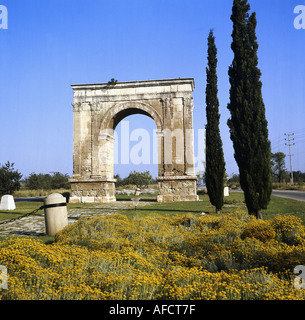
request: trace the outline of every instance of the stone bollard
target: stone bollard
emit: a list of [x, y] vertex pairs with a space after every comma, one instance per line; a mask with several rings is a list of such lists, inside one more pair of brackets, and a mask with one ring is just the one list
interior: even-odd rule
[[54, 193], [48, 196], [47, 196], [44, 202], [45, 221], [46, 229], [46, 233], [53, 236], [61, 230], [68, 225], [67, 209], [66, 202], [66, 198], [58, 193]]
[[11, 195], [3, 195], [1, 199], [0, 210], [15, 210], [16, 208], [13, 196]]
[[228, 197], [229, 195], [229, 187], [224, 187], [224, 197]]

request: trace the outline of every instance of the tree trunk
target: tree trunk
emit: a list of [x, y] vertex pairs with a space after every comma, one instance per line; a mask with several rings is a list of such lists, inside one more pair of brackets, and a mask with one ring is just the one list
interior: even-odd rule
[[139, 196], [141, 193], [141, 189], [138, 187], [137, 187], [134, 194], [135, 196]]
[[259, 219], [263, 220], [263, 213], [261, 208], [259, 211], [258, 209], [258, 212], [256, 214], [256, 218]]

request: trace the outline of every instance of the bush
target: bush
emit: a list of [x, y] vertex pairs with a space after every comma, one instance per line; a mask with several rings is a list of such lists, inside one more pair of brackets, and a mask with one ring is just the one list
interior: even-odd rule
[[281, 242], [283, 242], [289, 245], [295, 245], [302, 244], [304, 240], [304, 227], [301, 219], [292, 215], [289, 215], [285, 216], [278, 216], [274, 218], [271, 222], [271, 224], [276, 233], [277, 240]]
[[[280, 216], [265, 222], [257, 222], [246, 213], [237, 212], [232, 214], [209, 215], [201, 216], [189, 214], [184, 216], [178, 215], [173, 217], [151, 216], [140, 218], [129, 218], [119, 214], [80, 220], [76, 223], [68, 226], [56, 235], [56, 242], [50, 245], [45, 245], [38, 240], [14, 237], [6, 238], [0, 242], [0, 264], [6, 266], [9, 271], [8, 290], [0, 290], [0, 298], [5, 299], [185, 299], [237, 299], [305, 299], [305, 291], [293, 289], [293, 269], [296, 265], [305, 264], [304, 227], [289, 216]], [[287, 241], [282, 235], [293, 230], [295, 241]]]
[[25, 179], [25, 185], [26, 189], [33, 190], [40, 190], [38, 189], [45, 190], [66, 189], [70, 189], [69, 176], [66, 174], [62, 174], [58, 172], [51, 174], [44, 174], [40, 173], [40, 174], [31, 173], [29, 177]]
[[255, 220], [250, 222], [244, 229], [244, 230], [241, 235], [241, 239], [250, 238], [255, 238], [263, 242], [274, 239], [276, 235], [276, 233], [274, 229], [269, 222], [263, 220], [259, 220], [255, 219]]
[[127, 184], [135, 185], [137, 188], [142, 189], [146, 187], [151, 183], [152, 183], [152, 177], [149, 172], [149, 171], [142, 172], [132, 171], [127, 178], [124, 179], [124, 184], [126, 185]]
[[207, 190], [205, 189], [197, 189], [197, 195], [206, 195], [207, 194]]
[[0, 196], [7, 194], [13, 194], [13, 192], [20, 189], [20, 181], [22, 177], [21, 173], [14, 169], [14, 163], [10, 163], [9, 160], [6, 164], [0, 167]]

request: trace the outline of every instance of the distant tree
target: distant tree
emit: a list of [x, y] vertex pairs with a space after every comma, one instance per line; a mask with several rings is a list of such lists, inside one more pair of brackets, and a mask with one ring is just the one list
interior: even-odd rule
[[158, 184], [158, 182], [157, 178], [152, 178], [149, 184], [151, 185], [152, 184]]
[[124, 184], [129, 184], [134, 185], [139, 189], [141, 190], [148, 186], [150, 184], [152, 180], [152, 176], [150, 175], [149, 171], [144, 172], [140, 172], [132, 171], [127, 178], [124, 179]]
[[228, 182], [231, 183], [229, 182], [239, 183], [240, 181], [239, 175], [237, 174], [231, 174], [233, 175], [229, 178]]
[[116, 179], [116, 186], [122, 186], [123, 185], [123, 181], [119, 174], [115, 174], [117, 175], [114, 175], [114, 179]]
[[207, 119], [206, 132], [206, 166], [205, 177], [207, 190], [211, 203], [215, 206], [217, 214], [222, 209], [224, 201], [224, 188], [225, 164], [221, 138], [220, 134], [219, 125], [220, 116], [219, 111], [219, 103], [217, 95], [218, 91], [217, 84], [217, 75], [216, 71], [217, 65], [217, 49], [215, 43], [215, 38], [212, 31], [210, 31], [208, 39], [208, 66], [206, 69], [207, 78], [206, 93], [206, 115]]
[[272, 190], [271, 171], [271, 148], [268, 134], [267, 121], [265, 115], [265, 107], [263, 101], [261, 88], [262, 84], [260, 80], [261, 73], [258, 67], [258, 59], [257, 55], [258, 45], [256, 35], [256, 14], [252, 13], [249, 17], [250, 6], [247, 0], [234, 0], [233, 5], [231, 19], [233, 23], [232, 43], [231, 47], [234, 54], [234, 58], [232, 64], [229, 69], [230, 91], [230, 100], [228, 106], [232, 117], [228, 120], [228, 125], [230, 129], [230, 134], [234, 149], [234, 156], [239, 168], [240, 178], [240, 183], [245, 195], [245, 200], [249, 214], [254, 215], [258, 218], [263, 219], [262, 209], [266, 209], [270, 200]]
[[282, 182], [282, 181], [286, 174], [285, 160], [286, 156], [283, 152], [276, 152], [278, 153], [273, 153], [271, 154], [271, 158], [272, 174], [276, 177], [278, 182]]
[[22, 177], [21, 173], [14, 169], [14, 163], [10, 163], [9, 160], [6, 164], [0, 167], [0, 196], [7, 194], [13, 194], [13, 192], [19, 190], [20, 188], [20, 181]]
[[62, 174], [58, 172], [54, 172], [52, 175], [48, 174], [41, 174], [31, 173], [30, 176], [25, 179], [25, 187], [28, 189], [34, 190], [38, 190], [43, 189], [41, 190], [63, 189], [68, 189], [70, 188], [69, 177], [67, 174]]
[[201, 171], [196, 174], [197, 178], [197, 188], [202, 187], [205, 183], [205, 172]]
[[45, 190], [49, 190], [51, 189], [52, 179], [50, 174], [45, 174], [39, 173], [41, 174], [31, 173], [25, 180], [25, 185], [26, 189], [34, 190], [38, 190], [42, 189]]
[[301, 183], [305, 183], [305, 172], [298, 171], [294, 171], [293, 173], [294, 179], [295, 182], [303, 184]]
[[63, 174], [59, 172], [53, 172], [53, 174], [51, 177], [51, 189], [70, 189], [69, 177], [67, 174]]

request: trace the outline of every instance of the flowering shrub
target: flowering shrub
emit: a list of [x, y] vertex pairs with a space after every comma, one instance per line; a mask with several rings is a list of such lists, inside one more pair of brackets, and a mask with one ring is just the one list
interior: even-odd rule
[[248, 238], [255, 238], [263, 242], [270, 240], [275, 238], [276, 234], [276, 231], [268, 221], [260, 220], [254, 219], [256, 220], [251, 221], [244, 229], [244, 230], [241, 235], [242, 240], [243, 239]]
[[10, 237], [0, 242], [0, 265], [5, 265], [8, 270], [8, 290], [0, 291], [0, 299], [239, 299], [305, 299], [304, 290], [295, 290], [293, 284], [293, 269], [296, 265], [305, 264], [304, 227], [292, 216], [280, 216], [268, 221], [258, 221], [243, 212], [232, 214], [198, 216], [192, 215], [171, 217], [153, 216], [138, 218], [128, 218], [122, 214], [81, 220], [65, 229], [56, 236], [56, 242], [50, 245], [44, 245], [40, 240], [21, 237]]
[[301, 219], [291, 215], [287, 215], [289, 216], [278, 216], [274, 218], [271, 222], [272, 227], [276, 231], [277, 237], [278, 240], [286, 243], [292, 245], [302, 244], [304, 240], [305, 237], [304, 232], [305, 232]]

